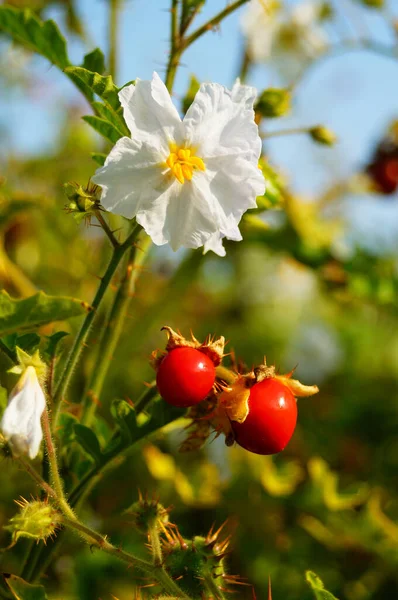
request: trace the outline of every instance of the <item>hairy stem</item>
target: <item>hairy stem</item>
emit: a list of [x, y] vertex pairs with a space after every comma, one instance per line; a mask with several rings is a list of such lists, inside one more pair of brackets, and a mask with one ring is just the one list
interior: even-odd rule
[[115, 248], [112, 256], [106, 271], [102, 278], [92, 304], [92, 309], [86, 316], [76, 337], [63, 371], [56, 387], [53, 400], [55, 409], [54, 424], [55, 426], [58, 419], [63, 398], [78, 360], [89, 331], [101, 302], [125, 252], [130, 248], [136, 238], [138, 226], [136, 226], [127, 238], [124, 243]]
[[160, 566], [152, 564], [124, 551], [120, 548], [114, 546], [108, 541], [106, 537], [85, 525], [75, 518], [71, 519], [65, 516], [62, 521], [65, 526], [75, 530], [85, 539], [96, 545], [99, 549], [127, 563], [129, 566], [134, 567], [155, 578], [164, 591], [170, 594], [177, 595], [178, 598], [189, 600], [188, 596], [182, 592], [178, 586], [165, 571]]
[[293, 128], [282, 130], [272, 131], [261, 134], [263, 139], [267, 139], [273, 137], [278, 137], [288, 135], [304, 134], [308, 134], [312, 127], [296, 127], [298, 128]]
[[135, 246], [131, 248], [128, 257], [125, 272], [113, 302], [106, 325], [105, 325], [99, 346], [98, 359], [93, 370], [83, 402], [83, 412], [82, 423], [88, 427], [91, 423], [95, 413], [106, 376], [123, 330], [128, 309], [142, 265], [147, 255], [152, 242], [148, 236], [143, 234]]
[[160, 539], [159, 534], [156, 523], [149, 528], [148, 534], [151, 546], [152, 555], [153, 559], [153, 564], [157, 566], [162, 565], [163, 557]]
[[55, 491], [41, 476], [31, 465], [29, 461], [22, 456], [21, 455], [18, 459], [22, 466], [36, 483], [45, 491], [47, 495], [55, 499], [57, 498], [57, 494]]

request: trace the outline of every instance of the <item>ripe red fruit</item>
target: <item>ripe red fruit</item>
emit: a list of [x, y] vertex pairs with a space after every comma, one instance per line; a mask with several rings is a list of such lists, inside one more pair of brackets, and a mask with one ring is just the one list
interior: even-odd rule
[[249, 412], [243, 423], [231, 421], [236, 442], [245, 449], [257, 454], [266, 455], [278, 453], [284, 449], [292, 436], [295, 429], [297, 418], [297, 406], [295, 397], [289, 388], [276, 379], [269, 378], [255, 384], [251, 389], [248, 404]]
[[213, 362], [206, 354], [192, 347], [178, 347], [168, 352], [161, 361], [157, 371], [156, 381], [159, 392], [162, 398], [171, 405], [181, 407], [188, 407], [199, 403], [210, 393], [215, 381], [215, 367]]

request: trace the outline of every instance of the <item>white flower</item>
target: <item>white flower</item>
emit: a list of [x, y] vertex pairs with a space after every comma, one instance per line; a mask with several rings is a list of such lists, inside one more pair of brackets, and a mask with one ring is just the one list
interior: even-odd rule
[[202, 246], [211, 238], [236, 236], [237, 225], [246, 209], [256, 208], [256, 197], [264, 193], [265, 181], [257, 165], [262, 146], [254, 119], [253, 105], [256, 95], [256, 89], [236, 83], [232, 91], [218, 84], [202, 84], [182, 122], [165, 86], [155, 72], [151, 81], [137, 80], [135, 85], [127, 86], [120, 91], [119, 96], [131, 136], [120, 139], [111, 151], [103, 167], [98, 169], [92, 181], [102, 186], [101, 202], [105, 209], [128, 218], [135, 218], [158, 246], [169, 242], [174, 251], [180, 247], [196, 248]]
[[303, 61], [312, 59], [327, 49], [328, 41], [325, 31], [318, 25], [322, 12], [322, 4], [318, 2], [301, 2], [285, 12], [280, 11], [272, 0], [252, 0], [242, 22], [242, 26], [247, 39], [250, 55], [255, 62], [262, 62], [268, 59], [272, 60], [285, 77], [290, 78], [298, 74], [303, 67]]
[[38, 453], [43, 436], [41, 426], [41, 417], [46, 405], [45, 397], [38, 380], [35, 368], [29, 365], [23, 372], [17, 384], [12, 391], [9, 398], [8, 404], [5, 410], [0, 424], [0, 428], [4, 436], [9, 443], [15, 456], [23, 454], [28, 454], [31, 459], [35, 458]]

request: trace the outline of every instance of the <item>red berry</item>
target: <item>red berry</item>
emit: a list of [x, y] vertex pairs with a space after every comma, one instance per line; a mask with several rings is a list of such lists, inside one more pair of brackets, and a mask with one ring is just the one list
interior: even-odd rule
[[215, 379], [215, 366], [211, 359], [204, 353], [196, 349], [189, 347], [180, 347], [172, 350], [164, 357], [159, 366], [156, 379], [159, 392], [162, 398], [171, 405], [182, 407], [192, 406], [202, 401], [212, 389]]
[[297, 405], [293, 393], [284, 385], [276, 379], [270, 378], [257, 383], [251, 388], [248, 402], [249, 412], [243, 424], [231, 420], [236, 442], [242, 447], [254, 453], [264, 455], [274, 454], [283, 450], [292, 436], [296, 425], [297, 417]]

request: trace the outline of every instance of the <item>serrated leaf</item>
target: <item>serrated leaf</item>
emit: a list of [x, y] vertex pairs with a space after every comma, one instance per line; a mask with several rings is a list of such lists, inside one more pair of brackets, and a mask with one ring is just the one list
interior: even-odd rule
[[310, 571], [306, 571], [306, 580], [309, 585], [314, 593], [316, 600], [338, 600], [334, 595], [325, 589], [322, 581], [314, 572]]
[[121, 110], [121, 105], [118, 96], [118, 88], [114, 83], [111, 76], [103, 76], [97, 73], [82, 67], [76, 67], [70, 66], [65, 69], [65, 73], [75, 82], [78, 80], [82, 83], [87, 86], [98, 96], [105, 101], [116, 111]]
[[4, 575], [5, 582], [17, 600], [46, 600], [47, 596], [44, 587], [40, 585], [36, 585], [30, 584], [25, 581], [19, 577], [12, 575]]
[[105, 58], [103, 52], [99, 48], [95, 48], [92, 52], [88, 53], [84, 56], [84, 62], [83, 60], [82, 68], [92, 72], [95, 72], [101, 75], [105, 70]]
[[103, 153], [91, 153], [91, 157], [95, 162], [101, 166], [103, 166], [107, 157], [107, 155]]
[[93, 129], [99, 133], [104, 137], [113, 143], [116, 143], [122, 136], [118, 130], [108, 121], [102, 118], [93, 115], [83, 116], [83, 120], [90, 124]]
[[44, 292], [40, 292], [30, 297], [23, 299], [15, 299], [9, 296], [9, 294], [3, 290], [0, 294], [0, 337], [8, 334], [27, 330], [54, 322], [85, 314], [93, 309], [87, 303], [71, 297], [53, 296], [48, 296]]
[[54, 21], [50, 20], [44, 22], [37, 17], [33, 12], [28, 9], [21, 10], [10, 6], [0, 6], [0, 29], [6, 32], [17, 42], [47, 58], [53, 64], [57, 66], [61, 69], [64, 69], [70, 65], [67, 53], [66, 42]]
[[103, 460], [103, 456], [101, 450], [99, 442], [95, 434], [92, 430], [85, 426], [78, 423], [73, 426], [76, 441], [80, 444], [87, 454], [91, 456], [97, 464], [101, 464]]

